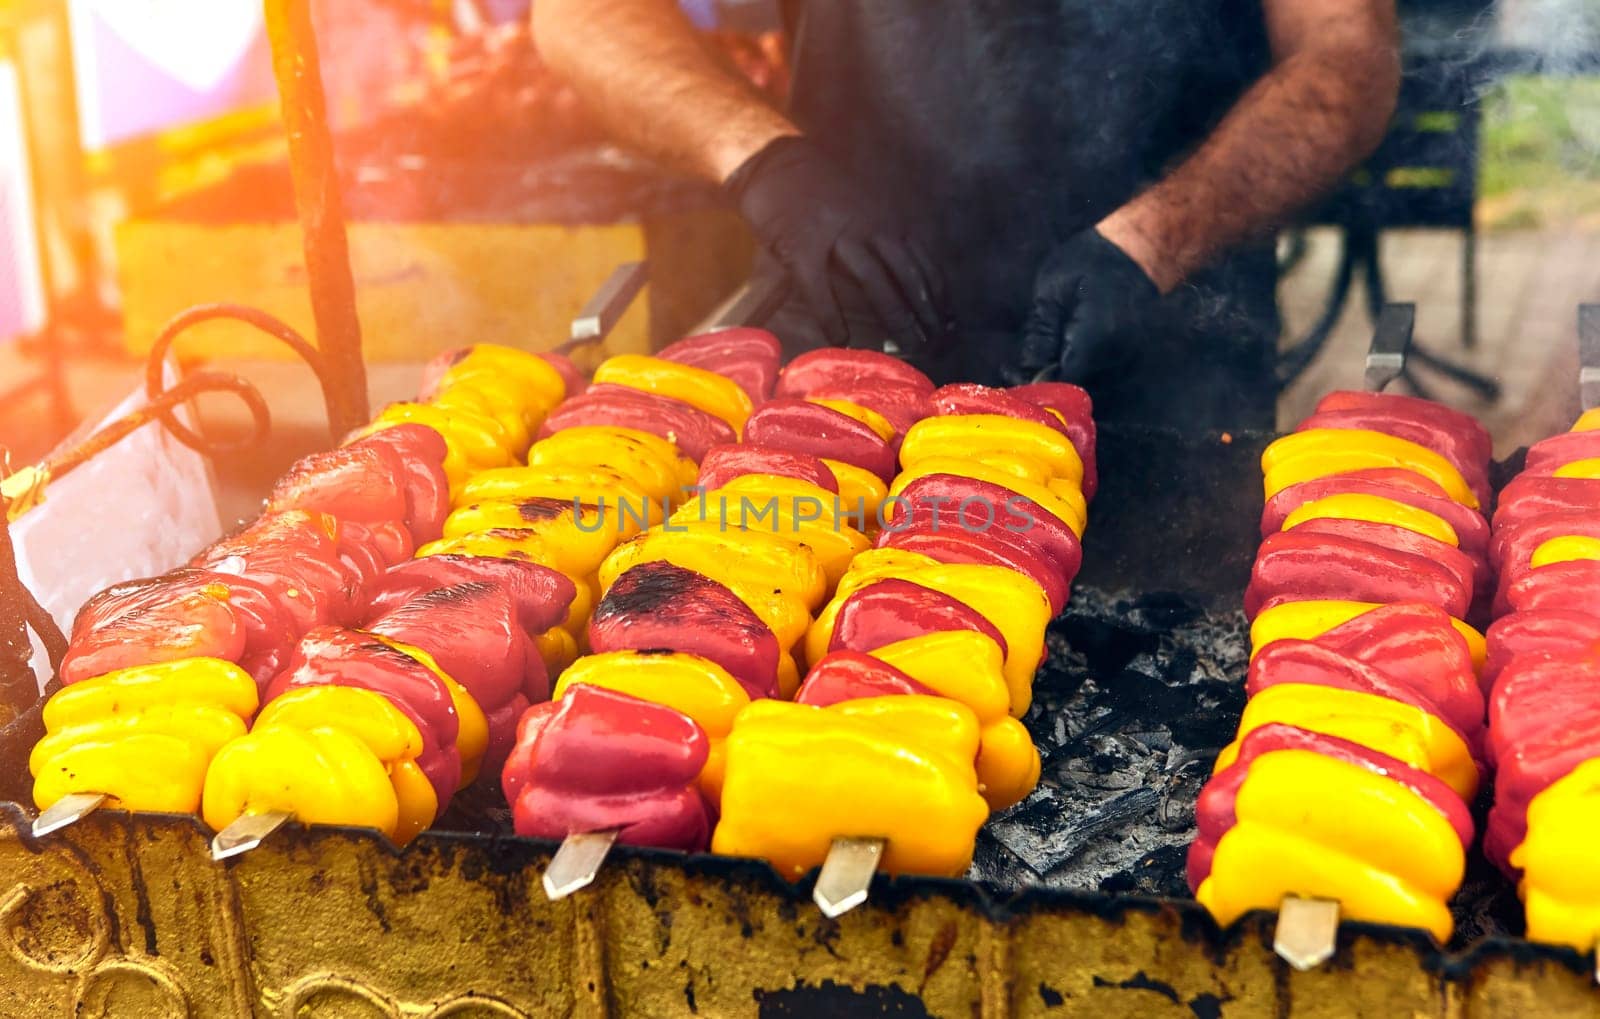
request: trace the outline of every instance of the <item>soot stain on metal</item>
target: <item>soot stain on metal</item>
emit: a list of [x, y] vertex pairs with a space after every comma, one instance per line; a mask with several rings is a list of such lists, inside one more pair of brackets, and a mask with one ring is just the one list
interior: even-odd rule
[[800, 979], [792, 988], [780, 990], [754, 989], [753, 996], [758, 1005], [758, 1015], [764, 1019], [783, 1019], [787, 1017], [810, 1017], [826, 1016], [832, 1019], [880, 1019], [884, 1017], [922, 1017], [933, 1019], [921, 999], [896, 986], [868, 985], [859, 991], [826, 979], [816, 986]]
[[128, 824], [123, 827], [130, 874], [130, 884], [135, 897], [135, 918], [143, 932], [145, 953], [154, 957], [159, 955], [156, 931], [149, 892], [143, 872], [134, 824]]
[[1053, 1008], [1062, 1006], [1065, 1000], [1063, 995], [1053, 987], [1041, 982], [1038, 988], [1038, 993], [1044, 1006], [1048, 1008]]
[[958, 939], [959, 931], [955, 921], [947, 921], [940, 928], [931, 942], [923, 973], [921, 987], [925, 988], [928, 981], [946, 962]]
[[377, 920], [384, 934], [391, 933], [392, 928], [386, 908], [380, 896], [378, 877], [374, 868], [368, 860], [363, 859], [358, 862], [358, 886], [365, 899], [368, 910]]
[[1162, 981], [1152, 979], [1140, 969], [1132, 978], [1118, 982], [1109, 981], [1097, 975], [1093, 976], [1093, 985], [1097, 987], [1129, 990], [1150, 991], [1161, 995], [1176, 1004], [1182, 1004], [1182, 998], [1172, 986]]

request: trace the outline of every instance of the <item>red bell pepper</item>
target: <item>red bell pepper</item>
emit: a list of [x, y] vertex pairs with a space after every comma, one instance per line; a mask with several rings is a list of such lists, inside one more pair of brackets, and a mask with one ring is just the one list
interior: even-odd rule
[[1497, 751], [1494, 802], [1487, 819], [1483, 848], [1486, 856], [1506, 873], [1515, 876], [1509, 861], [1510, 854], [1522, 843], [1527, 833], [1527, 810], [1533, 798], [1581, 764], [1600, 756], [1600, 721], [1586, 712], [1580, 720], [1543, 729], [1537, 736], [1526, 738], [1515, 746]]
[[565, 385], [564, 395], [566, 399], [571, 399], [585, 392], [588, 385], [588, 378], [567, 355], [552, 350], [534, 354], [556, 370], [561, 377]]
[[733, 327], [680, 339], [656, 353], [659, 358], [721, 374], [738, 384], [757, 406], [772, 397], [782, 358], [781, 344], [773, 334], [763, 329], [747, 327]]
[[370, 635], [349, 629], [329, 626], [313, 630], [300, 640], [285, 670], [270, 682], [262, 699], [267, 703], [293, 687], [331, 685], [355, 687], [378, 693], [409, 717], [421, 733], [425, 750], [415, 760], [435, 790], [441, 814], [460, 783], [462, 763], [456, 744], [459, 723], [449, 689], [441, 678], [417, 660]]
[[1600, 513], [1600, 478], [1562, 478], [1522, 473], [1501, 489], [1492, 523], [1494, 530], [1508, 527], [1522, 520], [1543, 515], [1581, 512]]
[[1492, 439], [1481, 423], [1471, 415], [1427, 399], [1397, 394], [1345, 390], [1331, 392], [1323, 397], [1315, 407], [1316, 414], [1356, 411], [1386, 414], [1392, 417], [1404, 417], [1456, 435], [1459, 447], [1476, 462], [1486, 462], [1492, 458]]
[[878, 413], [895, 428], [895, 437], [890, 444], [896, 448], [906, 432], [917, 422], [934, 413], [927, 390], [922, 385], [875, 380], [848, 384], [826, 385], [818, 387], [807, 394], [807, 398], [841, 400], [856, 404]]
[[249, 577], [268, 588], [294, 619], [297, 632], [304, 633], [318, 625], [354, 623], [368, 590], [364, 586], [364, 575], [340, 557], [338, 520], [327, 515], [295, 510], [264, 515], [245, 529], [203, 551], [190, 565]]
[[919, 388], [929, 394], [936, 388], [927, 376], [910, 364], [882, 352], [850, 348], [822, 348], [800, 354], [788, 363], [780, 374], [774, 396], [782, 398], [801, 398], [813, 395], [821, 388], [833, 386], [851, 386], [861, 384], [896, 383]]
[[588, 425], [597, 425], [633, 428], [671, 441], [687, 456], [698, 462], [712, 446], [736, 442], [738, 438], [726, 422], [682, 401], [613, 384], [590, 385], [582, 396], [566, 400], [546, 417], [537, 435], [540, 440], [567, 428]]
[[447, 446], [442, 436], [431, 428], [413, 423], [403, 423], [387, 427], [348, 444], [351, 448], [368, 447], [390, 450], [400, 461], [406, 504], [404, 522], [415, 546], [440, 538], [444, 520], [451, 508], [448, 482], [443, 469]]
[[426, 593], [379, 616], [365, 627], [370, 632], [426, 651], [445, 672], [462, 685], [486, 713], [520, 693], [533, 703], [549, 699], [550, 683], [541, 655], [519, 622], [514, 601], [506, 587], [490, 582], [476, 581], [444, 587]]
[[1315, 479], [1287, 487], [1268, 500], [1264, 507], [1260, 526], [1263, 539], [1279, 532], [1288, 516], [1301, 505], [1332, 495], [1344, 493], [1372, 495], [1391, 499], [1429, 512], [1445, 520], [1456, 533], [1462, 552], [1486, 562], [1490, 533], [1488, 521], [1480, 514], [1454, 501], [1435, 483], [1411, 471], [1397, 468], [1372, 468]]
[[1557, 609], [1573, 609], [1600, 617], [1600, 560], [1575, 560], [1549, 564], [1511, 575], [1503, 584], [1494, 606], [1498, 614]]
[[881, 530], [876, 547], [921, 553], [944, 563], [964, 563], [1002, 566], [1031, 579], [1043, 590], [1050, 604], [1052, 616], [1060, 613], [1070, 596], [1070, 585], [1076, 571], [1068, 574], [1044, 558], [1035, 547], [1019, 539], [1016, 535], [997, 528], [983, 533], [960, 529], [951, 522], [936, 529], [930, 520]]
[[1600, 457], [1600, 431], [1561, 432], [1529, 446], [1522, 474], [1530, 476], [1549, 476], [1562, 466], [1576, 461]]
[[812, 666], [795, 697], [796, 703], [822, 707], [849, 700], [893, 695], [936, 695], [934, 691], [889, 664], [862, 651], [850, 650], [832, 650]]
[[213, 575], [203, 571], [187, 570], [165, 576], [132, 581], [110, 587], [91, 598], [78, 612], [60, 670], [61, 682], [69, 684], [89, 679], [123, 668], [203, 656], [237, 663], [247, 648], [248, 631], [227, 600], [226, 591], [212, 584]]
[[370, 621], [430, 591], [463, 583], [482, 581], [501, 585], [511, 594], [522, 629], [531, 634], [542, 633], [564, 621], [576, 595], [576, 588], [572, 580], [555, 570], [529, 562], [495, 557], [441, 554], [408, 561], [391, 568], [373, 591], [370, 606], [365, 618]]
[[832, 408], [798, 399], [777, 398], [767, 403], [753, 413], [746, 422], [743, 439], [747, 443], [804, 453], [847, 463], [869, 471], [888, 484], [896, 472], [897, 464], [894, 449], [868, 426]]
[[1484, 709], [1481, 688], [1475, 680], [1472, 654], [1467, 642], [1444, 611], [1432, 605], [1415, 603], [1385, 605], [1362, 614], [1318, 636], [1315, 642], [1377, 668], [1414, 689], [1428, 691], [1431, 699], [1473, 728], [1481, 727]]
[[1086, 391], [1079, 386], [1057, 382], [1039, 382], [1011, 387], [1005, 391], [1011, 395], [1060, 414], [1066, 425], [1066, 432], [1084, 464], [1083, 492], [1086, 498], [1093, 498], [1097, 488], [1096, 444], [1097, 436], [1091, 399]]
[[778, 668], [781, 649], [771, 629], [729, 588], [703, 575], [663, 560], [636, 565], [619, 576], [596, 606], [589, 624], [589, 645], [595, 653], [668, 649], [698, 655], [722, 667], [754, 698], [778, 696]]
[[1070, 525], [1033, 500], [993, 482], [951, 474], [931, 474], [912, 481], [901, 490], [898, 499], [889, 500], [890, 512], [884, 523], [885, 531], [909, 527], [927, 528], [934, 532], [957, 531], [1025, 546], [1042, 559], [1069, 583], [1081, 567], [1082, 545]]
[[1421, 556], [1393, 551], [1368, 542], [1322, 534], [1299, 534], [1297, 529], [1271, 535], [1260, 545], [1244, 601], [1245, 613], [1252, 619], [1263, 609], [1285, 601], [1332, 599], [1382, 603], [1418, 601], [1438, 606], [1458, 619], [1466, 614], [1473, 598], [1471, 590], [1446, 568]]
[[1003, 656], [1009, 654], [1009, 648], [1002, 634], [986, 617], [951, 595], [903, 579], [891, 578], [874, 582], [848, 595], [837, 611], [828, 648], [830, 653], [838, 651], [869, 652], [897, 641], [948, 630], [972, 630], [989, 636], [1000, 648]]
[[295, 509], [327, 513], [345, 521], [368, 522], [405, 520], [406, 496], [403, 484], [404, 469], [398, 452], [380, 444], [357, 444], [311, 454], [295, 462], [277, 482], [268, 497], [265, 511], [274, 512]]
[[710, 742], [703, 729], [689, 717], [669, 707], [602, 688], [580, 684], [572, 687], [560, 701], [533, 706], [524, 714], [518, 727], [517, 743], [502, 771], [502, 783], [518, 835], [557, 839], [576, 833], [617, 829], [620, 843], [693, 851], [707, 848], [711, 829], [710, 812], [696, 782], [709, 754]]
[[1557, 607], [1520, 610], [1496, 620], [1486, 632], [1487, 656], [1480, 684], [1485, 691], [1493, 689], [1497, 678], [1510, 662], [1518, 656], [1576, 653], [1591, 648], [1600, 649], [1600, 615], [1568, 607]]
[[1274, 723], [1257, 728], [1243, 740], [1236, 761], [1211, 779], [1201, 791], [1196, 807], [1197, 836], [1188, 853], [1187, 880], [1192, 891], [1210, 874], [1212, 857], [1219, 839], [1236, 823], [1235, 802], [1254, 759], [1275, 751], [1292, 750], [1311, 751], [1391, 778], [1437, 809], [1451, 825], [1465, 849], [1471, 847], [1475, 832], [1470, 811], [1452, 789], [1439, 779], [1391, 757], [1346, 740], [1292, 726]]
[[697, 486], [709, 492], [718, 489], [736, 477], [752, 474], [766, 474], [794, 478], [809, 482], [827, 491], [835, 493], [839, 491], [838, 482], [833, 473], [817, 456], [785, 449], [747, 444], [719, 446], [712, 448], [700, 462]]
[[1492, 491], [1488, 476], [1488, 456], [1479, 454], [1476, 434], [1469, 435], [1403, 414], [1397, 414], [1390, 410], [1351, 409], [1315, 413], [1301, 422], [1296, 431], [1318, 429], [1356, 429], [1380, 432], [1418, 444], [1438, 454], [1456, 468], [1481, 504], [1486, 507], [1491, 503]]
[[1444, 567], [1465, 587], [1475, 595], [1479, 589], [1493, 584], [1487, 564], [1473, 559], [1458, 548], [1437, 539], [1397, 525], [1358, 519], [1345, 519], [1329, 517], [1306, 520], [1293, 528], [1291, 533], [1313, 535], [1320, 534], [1366, 541], [1394, 551], [1426, 557]]

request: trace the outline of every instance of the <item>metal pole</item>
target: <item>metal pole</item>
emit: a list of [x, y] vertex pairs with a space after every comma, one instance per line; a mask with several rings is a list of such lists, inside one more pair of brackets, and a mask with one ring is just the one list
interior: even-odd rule
[[318, 343], [328, 370], [322, 382], [331, 425], [338, 435], [367, 423], [369, 415], [365, 370], [343, 212], [309, 0], [265, 0], [265, 15], [285, 125]]

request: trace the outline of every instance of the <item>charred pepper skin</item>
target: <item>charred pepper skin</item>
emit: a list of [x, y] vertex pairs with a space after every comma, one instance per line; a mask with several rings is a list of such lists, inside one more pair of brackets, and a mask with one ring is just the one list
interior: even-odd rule
[[603, 687], [574, 685], [557, 700], [531, 707], [518, 723], [517, 744], [502, 770], [502, 783], [518, 835], [556, 839], [575, 833], [616, 829], [621, 843], [697, 852], [707, 847], [711, 829], [710, 811], [696, 785], [711, 748], [706, 733], [692, 718], [670, 707]]

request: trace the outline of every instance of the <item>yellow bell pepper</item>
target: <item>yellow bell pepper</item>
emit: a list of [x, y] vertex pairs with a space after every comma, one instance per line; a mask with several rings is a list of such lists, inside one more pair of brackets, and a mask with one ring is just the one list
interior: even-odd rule
[[423, 665], [443, 682], [451, 697], [458, 721], [458, 729], [455, 744], [461, 760], [461, 775], [457, 789], [465, 788], [475, 780], [488, 740], [487, 720], [481, 708], [463, 686], [441, 668], [431, 654], [416, 646], [375, 636], [376, 639], [400, 651]]
[[129, 668], [67, 686], [53, 695], [42, 710], [46, 734], [30, 754], [29, 769], [35, 778], [34, 800], [43, 810], [70, 793], [102, 793], [125, 809], [191, 813], [198, 808], [207, 765], [222, 746], [245, 732], [245, 722], [258, 706], [255, 682], [237, 666], [217, 659], [197, 658]]
[[711, 371], [643, 355], [624, 354], [610, 357], [597, 368], [592, 379], [597, 384], [616, 384], [678, 400], [724, 421], [739, 434], [753, 409], [749, 395], [731, 379]]
[[[459, 442], [448, 433], [437, 427], [432, 427], [445, 443], [446, 452], [441, 467], [453, 497], [458, 496], [465, 483], [477, 469], [468, 459]], [[354, 432], [349, 442], [407, 422], [400, 420], [386, 421], [381, 418]], [[436, 413], [445, 413], [434, 408]]]
[[842, 522], [850, 520], [852, 513], [858, 525], [857, 529], [870, 533], [877, 529], [883, 501], [887, 496], [887, 486], [875, 474], [854, 465], [824, 458], [823, 462], [833, 474], [838, 484], [838, 500], [843, 513], [839, 518]]
[[256, 726], [250, 733], [230, 742], [218, 752], [206, 774], [201, 813], [207, 824], [219, 831], [247, 813], [287, 812], [304, 824], [339, 824], [374, 828], [393, 838], [399, 827], [399, 806], [395, 788], [381, 758], [353, 731], [338, 727], [336, 720], [310, 730], [282, 724]]
[[454, 500], [456, 509], [473, 503], [516, 501], [538, 498], [551, 498], [597, 506], [609, 512], [639, 520], [647, 527], [663, 520], [663, 493], [647, 491], [634, 480], [613, 467], [558, 466], [510, 467], [479, 471], [471, 476]]
[[1311, 429], [1283, 436], [1268, 446], [1261, 458], [1266, 498], [1270, 498], [1282, 489], [1307, 480], [1373, 467], [1400, 468], [1410, 470], [1439, 484], [1453, 500], [1474, 509], [1478, 508], [1478, 501], [1461, 475], [1450, 462], [1426, 447], [1385, 433], [1361, 429]]
[[1339, 900], [1342, 918], [1428, 929], [1442, 944], [1452, 933], [1452, 920], [1446, 904], [1464, 876], [1465, 856], [1458, 836], [1437, 809], [1403, 785], [1359, 766], [1303, 750], [1267, 753], [1253, 762], [1236, 800], [1237, 823], [1219, 839], [1210, 872], [1197, 891], [1197, 899], [1225, 926], [1252, 909], [1275, 909], [1288, 894]]
[[448, 541], [476, 533], [498, 531], [523, 531], [538, 539], [540, 551], [552, 558], [554, 568], [569, 576], [582, 576], [595, 572], [604, 559], [620, 542], [636, 536], [640, 530], [638, 522], [631, 517], [625, 519], [612, 507], [584, 506], [580, 515], [572, 502], [536, 501], [475, 503], [453, 511], [443, 524], [443, 540]]
[[755, 702], [741, 712], [726, 742], [726, 769], [720, 821], [711, 840], [714, 853], [767, 858], [783, 877], [793, 879], [822, 863], [835, 837], [878, 837], [887, 840], [880, 868], [887, 872], [960, 876], [970, 865], [975, 835], [989, 812], [978, 792], [973, 762], [978, 746], [978, 723], [968, 707], [940, 697], [896, 696], [848, 701], [823, 708], [766, 700]]
[[552, 407], [567, 397], [566, 384], [560, 373], [550, 363], [530, 352], [498, 344], [480, 343], [473, 345], [463, 357], [448, 369], [440, 381], [451, 381], [464, 374], [488, 374], [498, 378], [514, 380], [522, 386], [524, 400]]
[[252, 678], [235, 664], [215, 658], [193, 658], [126, 668], [61, 688], [43, 707], [42, 719], [47, 731], [56, 731], [67, 726], [122, 713], [128, 713], [164, 704], [193, 702], [217, 705], [242, 718], [250, 718], [259, 704], [256, 684]]
[[1033, 677], [1045, 653], [1045, 630], [1051, 617], [1049, 598], [1034, 581], [1003, 567], [977, 564], [945, 564], [921, 554], [890, 549], [871, 549], [855, 557], [833, 596], [804, 635], [806, 661], [816, 663], [826, 653], [838, 611], [850, 594], [880, 579], [898, 578], [949, 594], [978, 612], [998, 629], [1008, 644], [1003, 669], [1010, 695], [1010, 714], [1020, 719], [1031, 703]]
[[901, 466], [908, 469], [930, 456], [963, 458], [991, 451], [1023, 454], [1045, 462], [1055, 477], [1069, 480], [1081, 486], [1085, 468], [1080, 456], [1067, 437], [1055, 429], [1036, 423], [993, 414], [930, 416], [919, 421], [907, 431], [900, 452]]
[[1546, 541], [1536, 548], [1531, 557], [1530, 564], [1532, 568], [1564, 562], [1587, 560], [1600, 560], [1600, 538], [1573, 535], [1556, 537]]
[[432, 428], [446, 438], [447, 446], [453, 444], [466, 460], [469, 468], [478, 470], [501, 467], [517, 461], [518, 454], [501, 424], [487, 415], [463, 409], [447, 409], [427, 404], [401, 402], [388, 405], [377, 415], [376, 423], [416, 423]]
[[1587, 458], [1572, 461], [1557, 468], [1552, 472], [1554, 477], [1587, 479], [1600, 478], [1600, 458]]
[[1468, 803], [1476, 794], [1480, 773], [1465, 742], [1446, 722], [1420, 708], [1374, 694], [1312, 684], [1280, 683], [1261, 691], [1247, 702], [1235, 740], [1219, 753], [1214, 771], [1221, 771], [1237, 758], [1240, 742], [1254, 730], [1268, 724], [1282, 723], [1348, 740], [1397, 759], [1441, 779]]
[[[673, 514], [665, 530], [707, 530], [728, 534], [739, 531], [758, 543], [761, 536], [771, 536], [809, 548], [823, 572], [827, 589], [831, 590], [855, 556], [871, 547], [870, 539], [835, 513], [834, 496], [807, 482], [765, 475], [749, 475], [688, 502]], [[792, 489], [792, 499], [779, 494], [785, 489]]]
[[509, 427], [512, 420], [530, 437], [536, 433], [555, 403], [550, 402], [519, 379], [481, 365], [476, 367], [455, 369], [442, 376], [431, 401], [436, 403], [447, 394], [471, 393], [492, 408], [492, 416]]
[[806, 397], [807, 401], [836, 411], [865, 425], [875, 433], [885, 442], [892, 442], [896, 431], [892, 423], [875, 411], [854, 402], [840, 399], [813, 397]]
[[[1332, 600], [1309, 600], [1279, 604], [1259, 613], [1251, 625], [1251, 658], [1262, 648], [1276, 640], [1287, 639], [1310, 640], [1360, 615], [1379, 607], [1376, 603]], [[1451, 619], [1452, 625], [1466, 640], [1475, 671], [1481, 673], [1486, 659], [1486, 641], [1484, 635], [1461, 620]]]
[[996, 450], [985, 450], [962, 458], [1039, 485], [1049, 487], [1050, 482], [1065, 480], [1056, 478], [1046, 462], [1028, 454]]
[[789, 649], [781, 648], [779, 654], [777, 673], [777, 681], [778, 693], [782, 699], [791, 700], [801, 685], [801, 677], [797, 662]]
[[1459, 538], [1452, 526], [1442, 518], [1428, 511], [1385, 497], [1356, 493], [1339, 493], [1304, 503], [1287, 515], [1281, 529], [1286, 531], [1308, 521], [1318, 519], [1340, 519], [1366, 521], [1397, 526], [1459, 548]]
[[567, 668], [578, 658], [579, 650], [576, 638], [567, 628], [558, 626], [534, 636], [533, 640], [546, 666], [548, 675], [556, 675]]
[[[914, 480], [934, 474], [945, 474], [988, 482], [1032, 500], [1046, 511], [1054, 515], [1081, 537], [1086, 527], [1086, 503], [1075, 482], [1052, 488], [1059, 479], [1040, 485], [974, 459], [951, 455], [947, 456], [924, 456], [897, 475], [889, 489], [889, 499], [897, 498]], [[1007, 518], [1003, 507], [995, 507], [996, 517]]]
[[536, 467], [585, 467], [595, 465], [612, 468], [634, 480], [638, 487], [676, 504], [682, 501], [685, 487], [694, 485], [698, 472], [698, 466], [664, 439], [634, 429], [602, 426], [581, 426], [566, 429], [536, 443], [529, 453], [529, 465]]
[[976, 765], [980, 791], [992, 810], [1001, 810], [1021, 800], [1036, 787], [1042, 762], [1025, 727], [1009, 715], [1010, 696], [1003, 672], [1002, 651], [991, 637], [971, 630], [936, 632], [891, 643], [869, 653], [942, 696], [960, 702], [972, 710], [980, 726], [980, 745]]
[[1524, 872], [1520, 890], [1525, 906], [1528, 937], [1532, 940], [1565, 944], [1585, 953], [1600, 943], [1600, 878], [1593, 865], [1597, 820], [1600, 816], [1600, 758], [1585, 762], [1534, 796], [1527, 813], [1528, 831], [1525, 839], [1511, 854], [1510, 863]]
[[386, 698], [367, 689], [339, 686], [294, 687], [267, 703], [256, 722], [257, 727], [278, 726], [306, 730], [330, 725], [356, 736], [379, 758], [388, 773], [396, 796], [398, 814], [393, 840], [402, 845], [432, 824], [438, 813], [437, 795], [414, 759], [423, 752], [423, 738], [412, 721]]
[[420, 546], [415, 553], [416, 558], [443, 555], [513, 559], [529, 562], [559, 570], [560, 557], [550, 543], [536, 531], [516, 528], [499, 528], [472, 532], [453, 538], [443, 538]]
[[581, 657], [559, 677], [551, 698], [559, 701], [570, 687], [580, 684], [602, 687], [673, 708], [697, 722], [710, 740], [710, 752], [700, 775], [700, 787], [712, 803], [719, 802], [724, 778], [724, 742], [739, 712], [752, 702], [743, 687], [721, 667], [706, 658], [682, 652], [617, 651]]
[[455, 384], [441, 390], [428, 402], [433, 406], [448, 412], [463, 411], [481, 415], [495, 421], [504, 432], [510, 452], [519, 456], [527, 450], [532, 441], [532, 432], [520, 406], [513, 402], [503, 389], [497, 389], [484, 380], [482, 384]]

